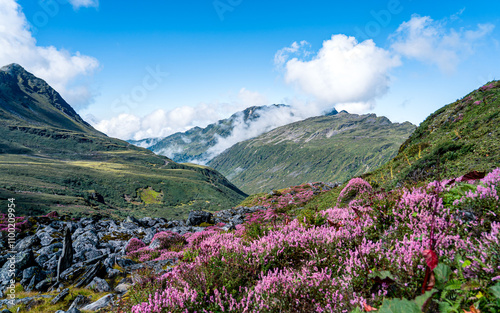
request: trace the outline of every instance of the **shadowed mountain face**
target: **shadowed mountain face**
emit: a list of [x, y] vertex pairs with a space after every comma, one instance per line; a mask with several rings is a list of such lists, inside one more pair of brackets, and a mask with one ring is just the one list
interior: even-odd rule
[[19, 213], [28, 214], [42, 213], [52, 210], [82, 214], [94, 213], [116, 215], [161, 216], [165, 217], [184, 216], [189, 210], [202, 208], [213, 209], [229, 208], [243, 199], [245, 195], [218, 173], [206, 167], [181, 165], [165, 157], [156, 155], [148, 150], [134, 146], [124, 141], [108, 137], [85, 122], [61, 96], [44, 81], [25, 71], [21, 66], [14, 64], [0, 69], [0, 130], [2, 135], [0, 139], [0, 199], [16, 197]]
[[378, 117], [374, 114], [362, 115], [350, 114], [344, 111], [337, 114], [315, 117], [280, 127], [252, 139], [238, 143], [210, 161], [209, 165], [222, 173], [236, 185], [243, 190], [249, 193], [261, 192], [314, 181], [344, 181], [356, 175], [362, 174], [372, 170], [385, 163], [397, 154], [398, 147], [408, 138], [415, 128], [413, 124], [406, 122], [401, 124], [393, 123], [385, 117]]
[[0, 120], [10, 125], [52, 127], [96, 135], [104, 135], [97, 131], [84, 121], [62, 97], [43, 80], [36, 77], [17, 64], [11, 64], [0, 69], [0, 103], [2, 104], [0, 108]]

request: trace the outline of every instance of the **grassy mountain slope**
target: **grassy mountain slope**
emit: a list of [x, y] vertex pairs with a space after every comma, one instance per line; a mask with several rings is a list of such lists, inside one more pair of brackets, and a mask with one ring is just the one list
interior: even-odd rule
[[126, 142], [108, 137], [94, 129], [79, 117], [77, 113], [46, 83], [27, 72], [20, 65], [10, 65], [0, 70], [0, 158], [0, 199], [16, 198], [18, 214], [36, 214], [54, 210], [81, 214], [96, 213], [115, 215], [125, 215], [179, 217], [186, 215], [189, 210], [199, 208], [214, 210], [231, 207], [246, 196], [220, 174], [206, 167], [182, 165], [162, 156], [158, 156], [148, 150], [136, 147]]
[[392, 123], [386, 118], [373, 115], [358, 115], [342, 112], [335, 115], [310, 118], [305, 120], [280, 127], [253, 139], [238, 143], [210, 161], [209, 165], [222, 173], [236, 185], [248, 193], [256, 193], [303, 183], [310, 181], [344, 181], [355, 175], [360, 175], [374, 169], [388, 161], [397, 153], [397, 149], [404, 140], [408, 138], [415, 126], [407, 122], [402, 124]]
[[176, 162], [182, 163], [196, 161], [200, 162], [212, 157], [206, 152], [218, 143], [218, 138], [226, 138], [230, 136], [236, 124], [247, 124], [260, 118], [261, 114], [265, 114], [266, 110], [277, 108], [284, 106], [280, 104], [276, 104], [270, 106], [250, 107], [240, 112], [235, 113], [231, 117], [209, 125], [205, 128], [195, 127], [185, 132], [178, 132], [162, 139], [155, 139], [149, 138], [135, 141], [130, 139], [128, 142], [138, 146], [144, 147], [158, 154], [164, 155], [169, 157]]
[[430, 115], [400, 147], [399, 152], [395, 158], [380, 168], [363, 177], [384, 186], [391, 186], [460, 176], [472, 171], [484, 171], [488, 172], [500, 165], [500, 108], [500, 81], [493, 81], [470, 93], [463, 98], [445, 106]]

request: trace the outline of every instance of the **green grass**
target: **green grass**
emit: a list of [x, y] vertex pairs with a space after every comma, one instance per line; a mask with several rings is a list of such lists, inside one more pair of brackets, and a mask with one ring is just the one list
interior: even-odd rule
[[486, 90], [477, 89], [463, 98], [443, 107], [432, 114], [418, 127], [409, 139], [404, 142], [395, 158], [375, 171], [363, 176], [373, 184], [390, 188], [395, 186], [460, 176], [472, 171], [479, 171], [488, 172], [500, 165], [500, 130], [498, 126], [500, 122], [500, 81], [489, 82], [493, 88]]
[[[35, 215], [55, 211], [79, 215], [96, 214], [115, 216], [133, 215], [138, 216], [158, 216], [170, 218], [184, 218], [190, 210], [204, 208], [213, 211], [232, 207], [246, 196], [221, 175], [208, 168], [177, 164], [166, 158], [116, 139], [105, 137], [95, 137], [81, 133], [72, 132], [70, 137], [62, 136], [68, 132], [46, 127], [42, 135], [38, 132], [42, 129], [26, 127], [22, 130], [8, 130], [5, 124], [0, 123], [0, 129], [5, 136], [1, 139], [4, 151], [0, 156], [0, 199], [16, 198], [18, 205], [17, 214]], [[94, 190], [104, 198], [104, 204], [91, 197], [90, 190]], [[25, 147], [27, 154], [18, 154], [19, 147]], [[155, 192], [139, 193], [150, 188]], [[80, 142], [83, 137], [88, 140]]]

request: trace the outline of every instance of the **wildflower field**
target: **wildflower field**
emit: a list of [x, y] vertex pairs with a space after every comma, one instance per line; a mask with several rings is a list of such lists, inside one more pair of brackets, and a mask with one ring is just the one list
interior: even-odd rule
[[167, 232], [157, 234], [158, 249], [147, 248], [139, 239], [131, 241], [127, 249], [130, 257], [137, 260], [166, 259], [179, 259], [171, 271], [159, 278], [143, 270], [142, 278], [122, 301], [118, 312], [144, 313], [149, 312], [369, 312], [500, 312], [500, 214], [498, 194], [500, 190], [500, 168], [488, 174], [477, 173], [409, 188], [400, 188], [389, 191], [374, 188], [361, 178], [355, 178], [345, 185], [330, 208], [318, 211], [307, 217], [298, 210], [286, 209], [303, 204], [315, 196], [304, 186], [291, 188], [270, 197], [257, 199], [266, 208], [249, 216], [246, 222], [233, 231], [223, 231], [216, 226], [208, 227], [202, 232], [182, 236]]

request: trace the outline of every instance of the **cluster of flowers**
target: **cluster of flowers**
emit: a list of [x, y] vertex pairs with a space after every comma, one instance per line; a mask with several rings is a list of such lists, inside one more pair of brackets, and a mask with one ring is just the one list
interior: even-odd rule
[[18, 232], [22, 231], [29, 228], [30, 225], [28, 219], [25, 217], [17, 217], [11, 218], [9, 221], [9, 217], [8, 214], [0, 213], [0, 232], [8, 232], [8, 225], [11, 224], [15, 224], [15, 231]]
[[253, 205], [263, 206], [267, 208], [272, 208], [276, 209], [283, 208], [294, 205], [299, 206], [303, 204], [308, 202], [315, 194], [314, 189], [320, 192], [326, 191], [322, 187], [322, 183], [308, 183], [310, 184], [305, 184], [288, 188], [263, 197], [259, 197], [256, 201], [254, 201]]
[[[159, 278], [167, 287], [132, 307], [132, 313], [162, 312], [348, 312], [368, 304], [379, 307], [384, 297], [394, 296], [412, 298], [423, 283], [427, 264], [422, 252], [432, 247], [440, 262], [456, 269], [456, 259], [469, 260], [459, 266], [465, 279], [480, 280], [485, 288], [499, 279], [500, 261], [497, 256], [500, 249], [500, 223], [492, 222], [487, 230], [475, 236], [469, 236], [468, 229], [485, 221], [479, 220], [468, 222], [457, 217], [457, 207], [444, 207], [442, 196], [456, 183], [434, 182], [423, 187], [376, 193], [365, 180], [357, 178], [350, 181], [338, 197], [343, 204], [318, 213], [326, 216], [328, 223], [322, 226], [307, 225], [296, 220], [276, 222], [270, 230], [256, 239], [243, 236], [249, 224], [244, 224], [231, 233], [214, 228], [186, 236], [182, 260], [173, 270]], [[478, 186], [489, 188], [489, 192], [468, 193], [464, 197], [473, 202], [489, 196], [495, 205], [484, 210], [498, 210], [498, 198], [492, 190], [499, 191], [500, 169], [497, 169], [478, 182]], [[391, 279], [376, 279], [382, 272], [389, 273]], [[135, 242], [138, 251], [145, 248]]]
[[175, 259], [181, 257], [183, 254], [176, 251], [171, 251], [172, 247], [181, 246], [185, 243], [185, 238], [176, 233], [168, 231], [156, 233], [152, 240], [150, 246], [146, 246], [144, 242], [136, 238], [132, 238], [127, 245], [125, 249], [128, 256], [141, 262], [153, 260], [158, 260]]
[[492, 89], [496, 86], [495, 85], [494, 83], [490, 83], [490, 84], [485, 85], [480, 88], [481, 91], [487, 91]]

